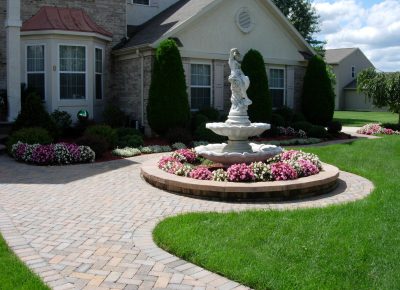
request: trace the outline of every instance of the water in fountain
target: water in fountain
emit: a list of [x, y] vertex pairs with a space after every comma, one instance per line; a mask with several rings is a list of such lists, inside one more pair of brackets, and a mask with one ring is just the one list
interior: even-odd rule
[[249, 78], [242, 73], [240, 62], [240, 52], [235, 48], [230, 50], [229, 65], [231, 70], [231, 74], [228, 79], [231, 84], [231, 92], [232, 90], [231, 101], [232, 104], [227, 121], [224, 123], [208, 123], [206, 127], [219, 135], [228, 137], [228, 143], [218, 144], [212, 144], [205, 146], [200, 146], [195, 148], [196, 152], [200, 155], [214, 162], [221, 163], [225, 165], [229, 165], [237, 163], [247, 163], [263, 161], [282, 152], [282, 148], [275, 146], [250, 143], [248, 137], [258, 136], [265, 131], [270, 129], [270, 124], [264, 123], [251, 123], [248, 116], [248, 106], [252, 104], [246, 93], [250, 83]]

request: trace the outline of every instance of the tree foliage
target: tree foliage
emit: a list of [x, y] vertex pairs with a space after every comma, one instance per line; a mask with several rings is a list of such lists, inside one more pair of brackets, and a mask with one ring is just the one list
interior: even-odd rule
[[248, 113], [251, 121], [256, 122], [266, 122], [270, 121], [272, 113], [272, 99], [269, 92], [268, 78], [267, 75], [263, 57], [262, 57], [261, 53], [256, 50], [250, 49], [245, 55], [242, 62], [242, 69], [245, 75], [249, 76], [250, 82], [250, 86], [247, 92], [249, 98], [252, 100], [253, 104], [249, 106]]
[[359, 92], [363, 92], [370, 101], [371, 99], [374, 105], [379, 108], [388, 107], [391, 112], [399, 114], [399, 125], [400, 123], [400, 72], [389, 73], [379, 72], [376, 71], [375, 68], [369, 68], [361, 72], [360, 72], [357, 78], [357, 88]]
[[190, 119], [190, 112], [184, 71], [179, 50], [175, 42], [169, 39], [160, 43], [157, 50], [154, 64], [147, 108], [148, 120], [150, 127], [157, 133], [163, 135], [172, 128], [186, 127]]
[[321, 45], [321, 42], [314, 39], [313, 36], [316, 33], [320, 31], [319, 26], [319, 16], [316, 11], [316, 10], [312, 5], [310, 0], [273, 0], [274, 3], [289, 20], [293, 25], [308, 42], [313, 45]]
[[307, 120], [312, 123], [318, 125], [327, 125], [333, 118], [335, 103], [335, 95], [331, 80], [328, 73], [325, 61], [318, 55], [312, 58], [309, 62], [304, 80], [302, 99], [302, 111]]

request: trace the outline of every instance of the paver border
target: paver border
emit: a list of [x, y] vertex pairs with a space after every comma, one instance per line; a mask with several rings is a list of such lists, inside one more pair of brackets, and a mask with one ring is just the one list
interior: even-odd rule
[[205, 199], [228, 201], [280, 201], [300, 199], [325, 194], [334, 190], [338, 186], [339, 169], [332, 165], [323, 163], [323, 170], [318, 174], [289, 181], [258, 182], [248, 183], [238, 183], [226, 182], [206, 181], [183, 177], [168, 173], [162, 170], [157, 167], [157, 159], [153, 159], [144, 162], [141, 168], [141, 174], [145, 181], [157, 188], [186, 196]]

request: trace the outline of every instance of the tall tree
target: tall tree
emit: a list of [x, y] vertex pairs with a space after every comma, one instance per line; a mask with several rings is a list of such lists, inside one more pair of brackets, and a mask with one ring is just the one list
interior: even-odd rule
[[180, 53], [175, 41], [167, 39], [161, 42], [157, 50], [154, 64], [147, 108], [148, 120], [150, 127], [157, 133], [161, 135], [165, 134], [169, 129], [176, 128], [185, 128], [190, 118], [190, 112], [184, 71]]
[[304, 79], [302, 99], [302, 111], [308, 121], [314, 124], [326, 126], [332, 120], [334, 112], [335, 102], [335, 94], [332, 85], [332, 81], [329, 76], [326, 66], [326, 64], [322, 57], [315, 55], [309, 62]]
[[319, 16], [317, 13], [310, 0], [273, 0], [274, 3], [289, 20], [293, 25], [308, 42], [314, 46], [319, 47], [324, 43], [313, 38], [314, 34], [320, 31], [319, 24]]
[[399, 118], [398, 122], [400, 125], [400, 72], [389, 73], [379, 72], [376, 71], [375, 68], [369, 68], [358, 74], [357, 80], [357, 88], [359, 92], [364, 92], [367, 98], [371, 100], [375, 106], [379, 108], [388, 107], [390, 111], [394, 113], [399, 114]]
[[270, 121], [271, 116], [272, 112], [272, 100], [269, 91], [268, 77], [267, 76], [264, 60], [260, 52], [256, 50], [250, 49], [245, 55], [242, 62], [242, 69], [245, 74], [249, 77], [250, 81], [250, 86], [247, 92], [249, 98], [252, 100], [253, 104], [249, 107], [248, 111], [251, 121], [256, 122], [266, 122]]

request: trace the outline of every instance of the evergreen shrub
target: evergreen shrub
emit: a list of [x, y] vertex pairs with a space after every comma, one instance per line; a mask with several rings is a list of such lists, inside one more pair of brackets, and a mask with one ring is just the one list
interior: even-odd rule
[[103, 117], [105, 124], [110, 126], [114, 128], [123, 127], [126, 125], [127, 121], [127, 117], [125, 113], [118, 107], [113, 104], [108, 104], [105, 108], [103, 112]]
[[309, 61], [304, 80], [302, 98], [302, 111], [308, 121], [316, 125], [326, 126], [333, 118], [335, 103], [335, 96], [331, 80], [328, 74], [325, 61], [319, 56], [315, 56]]
[[44, 107], [40, 96], [35, 93], [31, 93], [25, 97], [22, 104], [20, 112], [12, 127], [12, 131], [16, 131], [23, 128], [34, 127], [40, 127], [46, 129], [49, 133], [54, 138], [58, 136], [58, 130], [56, 125]]
[[176, 44], [173, 40], [168, 39], [161, 42], [157, 50], [153, 68], [152, 77], [147, 108], [148, 121], [152, 130], [161, 135], [165, 135], [169, 128], [185, 128], [190, 120], [190, 111], [187, 92], [185, 76], [180, 53]]
[[[93, 125], [95, 126], [91, 126], [86, 129], [84, 135], [98, 136], [105, 139], [105, 140], [108, 144], [108, 149], [113, 149], [116, 144], [118, 140], [118, 136], [117, 135], [116, 130], [107, 125]], [[90, 146], [86, 144], [80, 144], [83, 145]]]
[[326, 138], [328, 134], [326, 129], [325, 128], [325, 127], [317, 125], [313, 125], [309, 130], [309, 132], [307, 132], [309, 137], [318, 138]]
[[87, 146], [91, 148], [95, 153], [96, 158], [101, 157], [102, 157], [109, 147], [109, 144], [105, 138], [101, 136], [97, 135], [85, 134], [85, 135], [79, 138], [76, 143], [79, 145], [83, 146]]
[[53, 142], [53, 138], [52, 137], [47, 130], [37, 127], [33, 127], [29, 128], [24, 128], [16, 131], [12, 133], [12, 134], [8, 139], [7, 144], [7, 148], [10, 153], [11, 151], [12, 145], [16, 144], [16, 143], [20, 142], [31, 145], [35, 144], [39, 144], [43, 145], [52, 143]]
[[295, 114], [293, 110], [293, 109], [290, 108], [286, 106], [282, 106], [274, 111], [274, 113], [280, 115], [284, 120], [284, 126], [290, 126], [293, 120]]
[[252, 122], [268, 122], [271, 120], [272, 110], [272, 99], [270, 95], [269, 88], [267, 73], [266, 72], [264, 60], [260, 52], [256, 51], [258, 50], [250, 49], [245, 55], [242, 62], [242, 69], [245, 75], [249, 76], [250, 82], [250, 86], [247, 92], [248, 97], [252, 100], [253, 104], [249, 107], [248, 111], [249, 117]]

